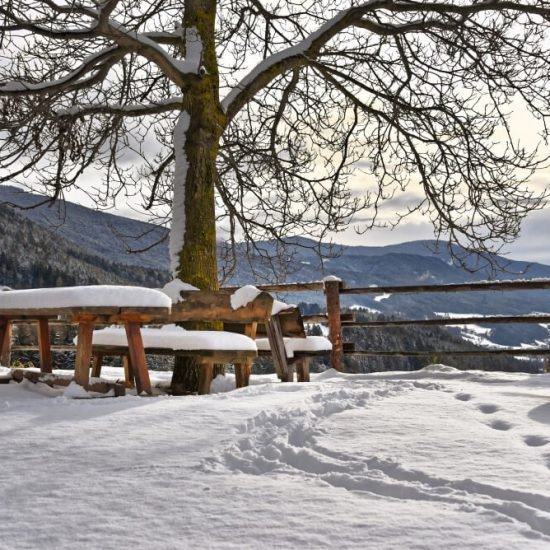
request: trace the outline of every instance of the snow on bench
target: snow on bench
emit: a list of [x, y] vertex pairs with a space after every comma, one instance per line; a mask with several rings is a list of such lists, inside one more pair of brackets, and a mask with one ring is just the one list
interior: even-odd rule
[[[173, 325], [167, 325], [160, 328], [145, 328], [141, 331], [145, 352], [154, 355], [170, 355], [187, 356], [195, 358], [201, 364], [199, 386], [199, 394], [205, 394], [209, 392], [213, 371], [213, 365], [217, 363], [234, 363], [236, 371], [247, 367], [253, 358], [257, 356], [257, 346], [255, 341], [249, 337], [244, 335], [225, 331], [195, 330], [189, 330]], [[128, 350], [125, 332], [121, 329], [116, 327], [111, 327], [94, 331], [92, 337], [92, 351], [94, 358], [92, 374], [95, 378], [100, 376], [103, 356], [120, 355], [126, 358], [124, 366], [127, 384], [131, 382], [132, 374], [132, 366], [128, 360]]]
[[[141, 332], [145, 349], [161, 349], [175, 351], [231, 351], [256, 352], [258, 348], [254, 340], [244, 335], [225, 331], [189, 330], [173, 325], [167, 325], [160, 328], [143, 328]], [[126, 347], [127, 343], [125, 331], [117, 327], [110, 327], [100, 330], [93, 331], [92, 342], [94, 346], [109, 347]]]
[[[296, 355], [303, 354], [308, 354], [312, 355], [319, 354], [324, 354], [332, 350], [332, 344], [328, 339], [322, 336], [307, 336], [304, 338], [297, 338], [283, 337], [284, 344], [287, 358], [292, 360]], [[255, 340], [259, 351], [271, 352], [271, 346], [268, 338], [262, 338]]]

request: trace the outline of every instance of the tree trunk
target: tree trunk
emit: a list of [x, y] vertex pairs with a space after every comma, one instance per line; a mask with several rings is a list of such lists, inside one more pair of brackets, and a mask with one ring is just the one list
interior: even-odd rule
[[[224, 127], [225, 117], [219, 102], [219, 80], [214, 38], [216, 7], [216, 0], [186, 0], [184, 21], [186, 50], [186, 62], [196, 59], [197, 77], [185, 92], [180, 118], [175, 131], [174, 142], [176, 158], [172, 228], [170, 238], [171, 257], [173, 276], [204, 290], [218, 290], [215, 208], [216, 159], [220, 137]], [[199, 368], [196, 363], [184, 358], [176, 358], [172, 383], [172, 393], [180, 394], [198, 391]], [[185, 324], [185, 328], [222, 328], [214, 325]]]

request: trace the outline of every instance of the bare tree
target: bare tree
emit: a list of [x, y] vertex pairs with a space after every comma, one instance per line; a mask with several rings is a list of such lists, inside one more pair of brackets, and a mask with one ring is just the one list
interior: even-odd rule
[[[543, 199], [526, 185], [533, 171], [546, 159], [536, 150], [524, 150], [508, 121], [514, 102], [523, 103], [539, 121], [545, 138], [550, 104], [549, 1], [461, 0], [450, 1], [326, 0], [4, 0], [0, 6], [0, 141], [0, 181], [34, 181], [52, 200], [59, 197], [93, 167], [103, 170], [104, 182], [88, 192], [102, 202], [121, 194], [142, 192], [146, 209], [157, 212], [168, 206], [171, 213], [170, 249], [173, 275], [202, 288], [217, 288], [216, 219], [223, 219], [232, 239], [239, 235], [252, 242], [265, 237], [283, 240], [294, 233], [319, 237], [346, 226], [361, 209], [367, 212], [366, 227], [374, 225], [380, 202], [406, 189], [421, 188], [423, 198], [408, 211], [424, 211], [444, 237], [484, 252], [515, 237], [526, 213], [541, 206]], [[360, 158], [369, 183], [362, 195], [350, 189], [349, 179]]]

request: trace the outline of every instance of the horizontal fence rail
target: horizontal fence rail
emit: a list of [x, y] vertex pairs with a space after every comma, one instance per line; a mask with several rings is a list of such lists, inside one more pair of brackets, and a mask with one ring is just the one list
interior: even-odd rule
[[465, 292], [488, 291], [534, 290], [550, 289], [550, 280], [546, 279], [535, 279], [533, 280], [492, 281], [473, 283], [460, 283], [440, 285], [414, 285], [392, 286], [373, 286], [369, 287], [341, 288], [340, 293], [344, 295], [353, 294], [382, 294], [415, 293]]
[[423, 357], [446, 356], [489, 356], [493, 355], [508, 356], [550, 356], [550, 349], [507, 348], [490, 348], [485, 350], [443, 350], [431, 351], [427, 350], [415, 351], [388, 351], [366, 350], [355, 350], [350, 354], [362, 356], [379, 356], [383, 357], [402, 356]]
[[381, 321], [347, 321], [341, 320], [344, 327], [362, 327], [371, 328], [390, 327], [409, 326], [413, 325], [422, 326], [433, 326], [446, 325], [450, 326], [459, 325], [486, 324], [513, 324], [517, 323], [536, 324], [543, 324], [550, 323], [550, 315], [545, 315], [505, 316], [500, 316], [465, 317], [449, 318], [445, 317], [429, 319], [405, 319]]

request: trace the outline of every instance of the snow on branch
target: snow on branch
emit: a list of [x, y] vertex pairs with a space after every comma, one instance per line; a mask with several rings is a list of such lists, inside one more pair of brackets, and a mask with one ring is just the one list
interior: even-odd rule
[[12, 80], [4, 84], [0, 84], [0, 95], [8, 96], [13, 95], [21, 95], [44, 94], [51, 93], [65, 88], [70, 85], [82, 82], [82, 77], [97, 69], [104, 63], [117, 58], [120, 53], [118, 46], [113, 46], [102, 50], [85, 58], [79, 67], [61, 78], [48, 81], [34, 83], [23, 81]]
[[[362, 4], [341, 11], [300, 42], [268, 57], [261, 62], [230, 91], [222, 102], [222, 107], [227, 114], [228, 122], [258, 92], [283, 73], [310, 65], [319, 54], [321, 48], [339, 33], [348, 27], [355, 26], [380, 34], [401, 34], [435, 28], [442, 30], [452, 30], [463, 24], [467, 17], [492, 10], [522, 12], [550, 18], [550, 7], [544, 7], [545, 3], [531, 4], [498, 0], [487, 0], [480, 2], [466, 3], [458, 5], [451, 2], [396, 2], [392, 0], [370, 0]], [[418, 19], [406, 23], [391, 24], [391, 14], [387, 22], [382, 23], [378, 15], [372, 19], [364, 18], [369, 14], [384, 13], [418, 13]]]
[[158, 103], [140, 104], [133, 103], [131, 104], [98, 104], [76, 105], [69, 108], [57, 111], [57, 116], [80, 116], [98, 114], [118, 114], [131, 117], [136, 117], [173, 111], [181, 108], [183, 97], [179, 96], [168, 98]]

